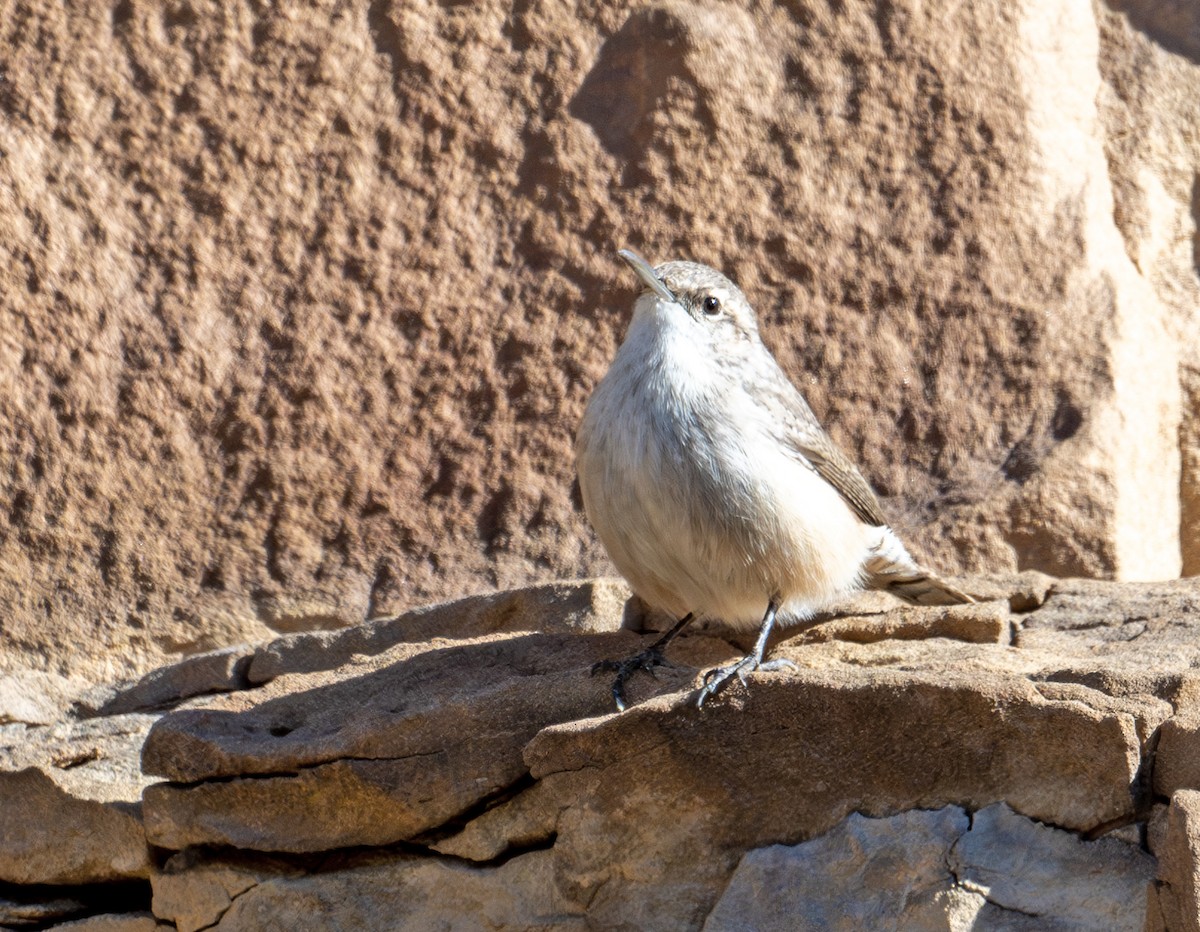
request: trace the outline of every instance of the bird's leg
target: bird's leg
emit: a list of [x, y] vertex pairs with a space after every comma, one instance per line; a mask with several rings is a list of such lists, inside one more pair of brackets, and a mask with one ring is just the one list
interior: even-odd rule
[[768, 604], [753, 651], [736, 663], [708, 671], [704, 677], [704, 683], [699, 692], [697, 707], [702, 707], [706, 699], [715, 695], [728, 684], [735, 675], [746, 686], [746, 675], [757, 670], [771, 671], [785, 668], [796, 669], [795, 664], [785, 658], [763, 663], [762, 659], [766, 644], [773, 627], [779, 606], [778, 597], [772, 597]]
[[624, 661], [604, 660], [597, 663], [591, 669], [592, 676], [603, 671], [615, 671], [617, 675], [612, 687], [612, 694], [618, 711], [624, 711], [626, 707], [624, 692], [625, 683], [639, 670], [644, 670], [653, 676], [655, 667], [668, 664], [664, 652], [666, 647], [694, 617], [694, 613], [689, 613], [647, 648]]

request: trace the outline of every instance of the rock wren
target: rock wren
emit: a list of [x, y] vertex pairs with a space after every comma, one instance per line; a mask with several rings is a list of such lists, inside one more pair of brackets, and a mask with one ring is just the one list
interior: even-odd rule
[[624, 662], [606, 661], [594, 668], [617, 671], [612, 694], [619, 710], [625, 708], [624, 685], [634, 673], [665, 663], [664, 648], [692, 619], [707, 615], [738, 629], [759, 628], [755, 649], [738, 663], [708, 671], [698, 697], [698, 706], [737, 676], [791, 665], [788, 661], [763, 662], [764, 649], [775, 621], [802, 621], [837, 596], [861, 588], [883, 589], [915, 604], [959, 604], [974, 600], [918, 565], [887, 524], [875, 494], [853, 463], [838, 449], [760, 339], [754, 314], [741, 290], [716, 270], [694, 262], [672, 261], [653, 268], [634, 251], [619, 252], [643, 283], [625, 340], [588, 403], [576, 441], [577, 470], [586, 513], [613, 562], [640, 598], [680, 620], [650, 647]]

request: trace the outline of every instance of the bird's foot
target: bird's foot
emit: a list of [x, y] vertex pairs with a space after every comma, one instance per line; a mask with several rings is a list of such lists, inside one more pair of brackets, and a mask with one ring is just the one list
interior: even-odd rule
[[624, 711], [626, 707], [624, 688], [627, 681], [640, 670], [644, 671], [655, 677], [655, 667], [671, 665], [660, 648], [652, 646], [625, 660], [620, 661], [611, 659], [600, 661], [593, 665], [591, 672], [593, 676], [601, 672], [616, 672], [617, 675], [612, 685], [612, 695], [618, 711]]
[[763, 662], [758, 654], [751, 653], [736, 663], [707, 671], [697, 699], [697, 708], [701, 708], [707, 699], [716, 695], [730, 683], [735, 676], [744, 686], [748, 686], [746, 675], [758, 671], [770, 672], [787, 669], [794, 670], [798, 669], [795, 663], [786, 659], [779, 659]]

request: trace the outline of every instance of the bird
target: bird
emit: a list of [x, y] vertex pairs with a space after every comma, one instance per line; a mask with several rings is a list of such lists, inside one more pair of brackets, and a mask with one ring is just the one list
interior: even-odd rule
[[854, 463], [837, 447], [761, 339], [755, 314], [743, 292], [726, 276], [702, 263], [675, 260], [653, 267], [632, 249], [618, 252], [642, 285], [626, 335], [607, 371], [588, 400], [575, 442], [576, 469], [585, 513], [614, 565], [644, 602], [675, 617], [676, 623], [652, 644], [629, 659], [600, 661], [591, 672], [616, 672], [611, 692], [618, 711], [626, 708], [625, 685], [634, 674], [668, 663], [664, 649], [693, 619], [713, 618], [736, 630], [759, 630], [753, 649], [737, 662], [706, 672], [696, 701], [700, 707], [736, 679], [748, 686], [747, 674], [795, 667], [789, 660], [763, 660], [773, 626], [806, 620], [837, 597], [863, 589], [884, 590], [912, 604], [962, 605], [975, 599], [919, 564], [888, 524], [875, 493]]

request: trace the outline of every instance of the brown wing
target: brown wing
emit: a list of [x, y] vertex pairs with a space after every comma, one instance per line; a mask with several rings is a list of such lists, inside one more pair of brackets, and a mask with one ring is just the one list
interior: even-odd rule
[[863, 521], [874, 526], [886, 526], [887, 522], [875, 493], [854, 464], [834, 443], [821, 426], [802, 396], [780, 371], [778, 380], [773, 379], [769, 391], [771, 407], [782, 417], [783, 439], [808, 461], [823, 479], [832, 485]]
[[864, 522], [876, 526], [883, 526], [887, 523], [876, 495], [855, 465], [835, 446], [822, 429], [818, 437], [806, 442], [796, 442], [797, 448], [813, 465], [821, 476], [834, 487]]

